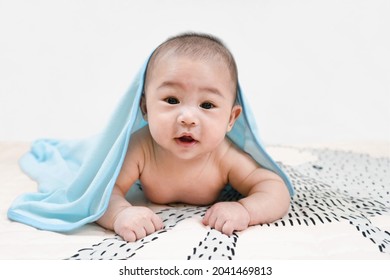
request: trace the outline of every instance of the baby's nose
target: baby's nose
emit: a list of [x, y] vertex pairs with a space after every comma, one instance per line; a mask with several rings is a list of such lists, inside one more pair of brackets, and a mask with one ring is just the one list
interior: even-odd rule
[[198, 125], [198, 118], [197, 118], [195, 113], [190, 109], [186, 109], [181, 112], [178, 117], [178, 123], [185, 126], [194, 126]]

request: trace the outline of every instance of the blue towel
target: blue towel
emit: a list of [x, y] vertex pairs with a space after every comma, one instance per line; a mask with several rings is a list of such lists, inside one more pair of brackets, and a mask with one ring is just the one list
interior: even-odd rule
[[[20, 165], [22, 170], [38, 183], [38, 192], [24, 194], [15, 199], [8, 211], [8, 218], [40, 229], [63, 232], [68, 232], [95, 221], [101, 217], [107, 208], [112, 190], [122, 165], [131, 134], [147, 124], [143, 119], [139, 105], [143, 90], [147, 60], [135, 78], [129, 89], [122, 98], [104, 130], [98, 135], [87, 139], [70, 141], [43, 139], [35, 141], [32, 145], [31, 150], [20, 159]], [[240, 87], [238, 87], [237, 102], [243, 107], [243, 112], [228, 135], [233, 142], [250, 155], [262, 166], [279, 174], [285, 182], [292, 197], [294, 191], [293, 186], [286, 175], [271, 158], [266, 152], [259, 139], [254, 117]]]

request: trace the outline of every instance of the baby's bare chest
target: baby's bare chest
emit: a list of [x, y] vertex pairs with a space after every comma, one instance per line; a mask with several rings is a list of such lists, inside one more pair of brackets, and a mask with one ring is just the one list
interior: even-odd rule
[[145, 166], [140, 178], [141, 183], [143, 187], [144, 192], [148, 199], [155, 203], [163, 204], [179, 202], [197, 205], [205, 205], [213, 203], [227, 183], [227, 176], [218, 168], [214, 166], [206, 166], [201, 171], [192, 169], [183, 170], [178, 170], [161, 167]]

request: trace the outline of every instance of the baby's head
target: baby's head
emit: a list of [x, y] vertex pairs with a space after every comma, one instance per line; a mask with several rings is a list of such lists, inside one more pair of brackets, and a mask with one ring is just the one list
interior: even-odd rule
[[223, 141], [227, 132], [231, 130], [242, 109], [235, 103], [237, 91], [237, 68], [233, 57], [229, 50], [216, 38], [208, 35], [191, 33], [177, 36], [169, 39], [157, 48], [150, 59], [146, 73], [144, 93], [141, 102], [141, 107], [144, 117], [148, 121], [150, 133], [158, 146], [175, 153], [179, 157], [189, 158], [209, 152], [217, 148]]
[[206, 63], [221, 62], [225, 65], [226, 69], [230, 74], [231, 81], [233, 85], [234, 96], [237, 93], [238, 77], [236, 64], [233, 56], [231, 53], [221, 40], [209, 34], [197, 33], [184, 33], [170, 38], [158, 46], [153, 53], [149, 61], [146, 74], [145, 83], [145, 90], [146, 92], [149, 81], [153, 78], [153, 71], [155, 66], [159, 61], [162, 58], [169, 56], [183, 56], [195, 60], [200, 60]]

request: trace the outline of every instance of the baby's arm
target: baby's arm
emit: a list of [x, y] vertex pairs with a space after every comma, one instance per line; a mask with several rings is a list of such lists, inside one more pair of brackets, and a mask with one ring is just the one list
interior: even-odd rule
[[235, 150], [232, 157], [227, 160], [232, 163], [229, 169], [228, 178], [232, 186], [245, 197], [237, 202], [219, 202], [212, 206], [206, 213], [203, 223], [229, 235], [236, 231], [244, 230], [250, 225], [262, 224], [272, 222], [280, 218], [285, 215], [289, 208], [290, 202], [290, 196], [287, 188], [282, 179], [276, 174], [263, 168], [260, 168], [252, 158]]
[[108, 229], [113, 230], [125, 240], [131, 242], [138, 240], [158, 230], [163, 228], [163, 224], [160, 218], [152, 211], [146, 207], [141, 207], [133, 206], [126, 200], [125, 196], [130, 187], [139, 179], [139, 162], [142, 150], [136, 145], [138, 141], [132, 141], [129, 146], [125, 159], [110, 198], [109, 204], [107, 209], [103, 216], [97, 221], [98, 224]]

